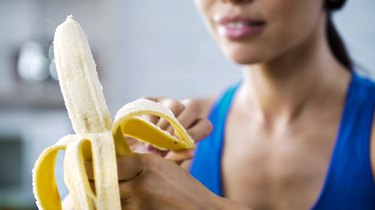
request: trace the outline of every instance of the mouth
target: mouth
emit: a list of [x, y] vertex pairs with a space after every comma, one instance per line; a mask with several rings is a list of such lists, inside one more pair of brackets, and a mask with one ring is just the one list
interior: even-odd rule
[[219, 35], [231, 40], [242, 40], [250, 38], [256, 35], [260, 32], [262, 31], [266, 24], [265, 21], [248, 17], [242, 16], [233, 16], [229, 17], [218, 18], [214, 21], [218, 24], [218, 29]]

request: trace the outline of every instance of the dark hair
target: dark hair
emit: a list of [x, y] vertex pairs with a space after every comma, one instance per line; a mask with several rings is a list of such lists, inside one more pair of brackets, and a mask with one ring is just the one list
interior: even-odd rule
[[353, 71], [353, 64], [352, 62], [349, 54], [342, 39], [337, 31], [332, 19], [332, 12], [333, 12], [342, 8], [346, 2], [346, 0], [326, 0], [325, 4], [325, 8], [327, 12], [327, 18], [326, 29], [329, 46], [334, 55], [339, 62], [346, 67], [349, 71]]

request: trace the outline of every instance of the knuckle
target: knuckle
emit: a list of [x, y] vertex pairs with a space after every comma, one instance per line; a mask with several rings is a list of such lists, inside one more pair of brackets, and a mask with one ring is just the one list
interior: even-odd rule
[[203, 122], [202, 123], [204, 124], [204, 128], [202, 129], [204, 136], [208, 136], [213, 130], [213, 126], [211, 122], [209, 120], [205, 119], [201, 121]]
[[185, 108], [185, 106], [177, 100], [171, 99], [169, 99], [166, 103], [167, 108], [169, 108], [174, 114], [178, 114], [182, 112]]
[[184, 100], [184, 102], [185, 106], [189, 108], [192, 112], [199, 113], [202, 111], [202, 107], [199, 101], [195, 99], [188, 99]]
[[213, 125], [212, 124], [209, 120], [205, 119], [200, 119], [199, 123], [194, 127], [188, 130], [189, 135], [195, 140], [198, 141], [206, 137], [211, 133], [213, 129]]
[[191, 129], [190, 129], [187, 131], [190, 137], [196, 142], [197, 140], [201, 140], [199, 138], [199, 134], [195, 131], [191, 131]]

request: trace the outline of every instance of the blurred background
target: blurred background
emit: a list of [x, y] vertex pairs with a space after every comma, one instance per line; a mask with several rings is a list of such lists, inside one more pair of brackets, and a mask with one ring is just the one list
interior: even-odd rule
[[[31, 184], [31, 172], [34, 162], [43, 149], [53, 144], [61, 137], [72, 132], [57, 81], [51, 48], [54, 31], [57, 25], [64, 21], [67, 15], [73, 14], [74, 18], [82, 25], [86, 32], [98, 66], [99, 75], [103, 85], [109, 107], [113, 115], [124, 104], [142, 96], [166, 96], [180, 99], [193, 96], [201, 97], [218, 94], [222, 89], [240, 78], [240, 70], [237, 66], [225, 60], [205, 29], [194, 7], [193, 1], [133, 0], [122, 1], [118, 0], [0, 0], [0, 184], [0, 210], [9, 209], [36, 209]], [[356, 70], [375, 79], [375, 22], [375, 0], [351, 0], [344, 10], [334, 15], [337, 26], [347, 44], [356, 65]], [[61, 154], [57, 162], [56, 172], [62, 196], [66, 194], [62, 179]]]

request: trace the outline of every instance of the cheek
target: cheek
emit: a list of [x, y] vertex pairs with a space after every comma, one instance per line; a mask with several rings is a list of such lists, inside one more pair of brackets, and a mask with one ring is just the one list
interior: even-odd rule
[[269, 3], [274, 3], [272, 4], [264, 4], [264, 9], [266, 14], [266, 18], [270, 23], [265, 37], [270, 45], [282, 47], [284, 45], [292, 45], [296, 43], [300, 42], [304, 40], [316, 30], [319, 29], [319, 24], [323, 15], [322, 2], [321, 0], [275, 0], [271, 1], [263, 1]]

